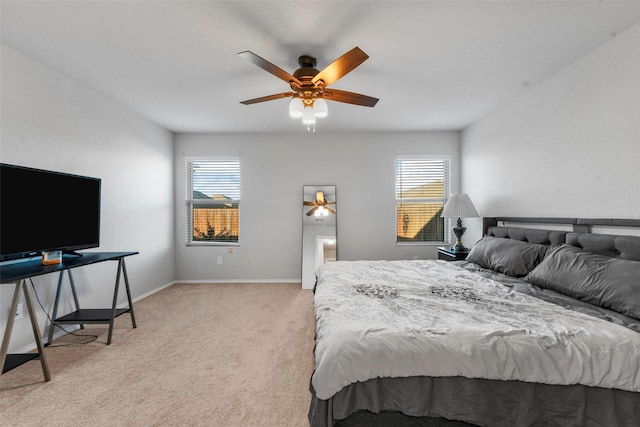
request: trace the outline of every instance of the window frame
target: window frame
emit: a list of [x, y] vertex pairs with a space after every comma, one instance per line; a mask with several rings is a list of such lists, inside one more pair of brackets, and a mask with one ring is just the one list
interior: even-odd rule
[[[435, 246], [448, 245], [451, 240], [451, 218], [443, 218], [443, 240], [417, 241], [402, 241], [398, 240], [400, 233], [398, 215], [398, 211], [402, 203], [412, 203], [416, 204], [425, 203], [442, 203], [443, 208], [449, 197], [451, 190], [451, 171], [452, 161], [450, 155], [442, 154], [423, 154], [419, 155], [396, 155], [394, 162], [394, 186], [395, 208], [396, 237], [395, 242], [396, 246]], [[442, 198], [398, 198], [398, 190], [399, 186], [398, 177], [398, 161], [411, 160], [440, 161], [445, 162], [444, 169], [444, 193]]]
[[[186, 246], [240, 246], [240, 214], [241, 186], [242, 178], [240, 156], [204, 156], [202, 157], [185, 157], [185, 181], [186, 185], [185, 202], [186, 225], [185, 230], [185, 242]], [[232, 161], [237, 162], [237, 173], [238, 183], [237, 187], [238, 199], [230, 199], [234, 205], [237, 205], [238, 216], [237, 225], [238, 232], [237, 241], [227, 240], [203, 240], [199, 241], [193, 239], [194, 216], [193, 211], [194, 207], [199, 206], [221, 206], [230, 204], [229, 200], [208, 200], [194, 199], [193, 194], [194, 185], [193, 182], [193, 166], [194, 162], [223, 162]]]

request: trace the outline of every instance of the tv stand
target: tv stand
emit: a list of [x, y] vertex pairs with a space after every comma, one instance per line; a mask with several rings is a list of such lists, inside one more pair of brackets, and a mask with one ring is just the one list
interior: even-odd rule
[[[52, 341], [53, 331], [56, 324], [78, 324], [84, 329], [84, 324], [93, 323], [109, 324], [109, 329], [107, 345], [111, 343], [112, 334], [115, 318], [126, 313], [130, 313], [133, 329], [136, 325], [125, 262], [125, 258], [139, 253], [137, 252], [84, 252], [78, 257], [63, 259], [63, 263], [50, 265], [42, 265], [41, 260], [18, 263], [4, 266], [0, 269], [0, 284], [14, 284], [15, 288], [2, 343], [0, 347], [0, 365], [3, 374], [31, 360], [39, 359], [41, 363], [45, 381], [50, 381], [50, 375], [45, 356], [41, 334], [28, 286], [27, 280], [34, 277], [55, 272], [59, 273], [58, 287], [55, 299], [52, 321], [49, 330], [47, 345]], [[80, 309], [71, 273], [71, 269], [105, 261], [117, 261], [118, 265], [113, 299], [111, 308], [97, 309]], [[31, 323], [38, 352], [22, 354], [7, 354], [10, 339], [14, 323], [16, 310], [20, 296], [22, 290], [24, 297]], [[56, 319], [61, 288], [65, 272], [67, 272], [73, 295], [76, 311]], [[128, 301], [128, 308], [116, 308], [121, 277], [123, 277]]]

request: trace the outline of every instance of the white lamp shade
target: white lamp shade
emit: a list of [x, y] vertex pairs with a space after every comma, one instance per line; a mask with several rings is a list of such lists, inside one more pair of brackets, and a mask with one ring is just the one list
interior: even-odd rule
[[289, 105], [289, 115], [293, 118], [301, 118], [303, 115], [304, 106], [302, 100], [299, 98], [292, 98]]
[[319, 98], [314, 101], [313, 108], [314, 113], [315, 117], [319, 118], [323, 118], [327, 116], [328, 114], [328, 107], [327, 102], [323, 99]]
[[313, 109], [310, 107], [305, 107], [303, 113], [302, 120], [303, 124], [310, 125], [317, 123], [316, 122], [316, 118], [314, 114]]
[[442, 217], [461, 218], [467, 218], [480, 217], [468, 194], [465, 193], [451, 194], [442, 211]]

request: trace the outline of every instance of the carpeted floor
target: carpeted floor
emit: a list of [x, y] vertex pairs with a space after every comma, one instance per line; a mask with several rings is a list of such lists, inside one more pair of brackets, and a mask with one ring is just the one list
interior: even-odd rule
[[129, 315], [118, 317], [111, 345], [106, 345], [107, 325], [91, 325], [77, 333], [98, 335], [97, 341], [80, 345], [87, 338], [68, 336], [58, 340], [45, 349], [53, 381], [44, 383], [39, 361], [31, 362], [0, 376], [0, 426], [283, 426], [308, 426], [309, 382], [313, 367], [314, 321], [312, 292], [300, 290], [300, 284], [271, 284], [182, 284], [174, 285], [134, 304], [138, 329], [132, 329]]

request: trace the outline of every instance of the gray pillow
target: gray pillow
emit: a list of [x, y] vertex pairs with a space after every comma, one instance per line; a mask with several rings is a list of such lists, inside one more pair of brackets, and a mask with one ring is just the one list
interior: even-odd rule
[[582, 249], [566, 245], [561, 245], [549, 252], [543, 262], [530, 273], [527, 280], [536, 285], [553, 290], [600, 307], [606, 308], [640, 320], [640, 261], [635, 261], [608, 257], [588, 252]]
[[466, 260], [495, 271], [515, 277], [525, 276], [537, 265], [542, 261], [548, 249], [545, 245], [531, 243], [504, 238], [485, 236], [472, 248]]

